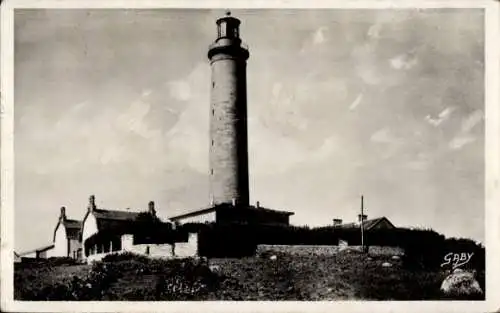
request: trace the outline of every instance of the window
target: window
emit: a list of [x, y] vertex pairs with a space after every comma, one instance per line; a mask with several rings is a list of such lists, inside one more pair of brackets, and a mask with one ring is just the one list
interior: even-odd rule
[[219, 37], [226, 37], [227, 35], [227, 22], [223, 21], [220, 23], [219, 30]]
[[211, 143], [211, 145], [214, 146], [214, 140], [212, 138]]
[[212, 107], [212, 117], [213, 115], [214, 117], [215, 111]]
[[215, 86], [215, 82], [212, 81], [212, 88], [216, 87]]
[[211, 170], [211, 174], [212, 176], [214, 172], [212, 168]]

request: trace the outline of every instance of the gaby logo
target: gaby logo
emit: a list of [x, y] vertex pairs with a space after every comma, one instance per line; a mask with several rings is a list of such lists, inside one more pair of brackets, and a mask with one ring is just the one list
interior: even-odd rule
[[451, 264], [453, 269], [466, 264], [470, 261], [474, 253], [455, 253], [451, 252], [447, 254], [444, 257], [445, 262], [441, 264], [441, 267]]

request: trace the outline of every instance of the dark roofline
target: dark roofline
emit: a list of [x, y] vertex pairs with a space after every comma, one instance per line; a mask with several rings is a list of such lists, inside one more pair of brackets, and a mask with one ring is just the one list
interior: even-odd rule
[[[54, 227], [53, 236], [53, 242], [55, 242], [55, 239], [57, 230], [62, 223], [66, 229], [70, 228], [79, 228], [79, 231], [81, 231], [83, 227], [83, 221], [66, 218], [64, 221], [61, 220], [61, 217], [59, 217], [55, 229]], [[79, 224], [79, 226], [77, 227], [73, 227], [75, 226], [68, 227], [64, 222], [71, 222], [69, 223], [78, 222]]]
[[[384, 216], [370, 219], [363, 221], [363, 224], [369, 224], [369, 227], [364, 228], [365, 230], [369, 230], [373, 228], [377, 225], [384, 220], [386, 220], [392, 227], [397, 228], [387, 217]], [[338, 228], [355, 228], [360, 227], [360, 223], [358, 222], [354, 222], [352, 223], [342, 224], [334, 227]]]
[[17, 255], [21, 257], [27, 254], [29, 254], [35, 252], [41, 252], [49, 250], [53, 248], [54, 248], [54, 244], [50, 244], [52, 245], [45, 246], [35, 249], [23, 252]]
[[43, 252], [51, 249], [55, 247], [55, 245], [53, 244], [48, 246], [47, 246], [37, 249], [36, 252]]
[[178, 215], [170, 217], [167, 219], [174, 221], [183, 218], [200, 215], [202, 214], [209, 213], [216, 211], [218, 207], [214, 207], [205, 208], [192, 211]]
[[384, 217], [379, 218], [379, 220], [370, 227], [370, 229], [374, 227], [384, 220], [388, 222], [392, 227], [396, 228], [396, 227], [387, 217], [383, 216]]
[[[179, 219], [190, 217], [213, 212], [217, 210], [218, 209], [223, 209], [228, 207], [228, 204], [221, 204], [219, 205], [213, 206], [208, 208], [200, 209], [193, 211], [192, 211], [178, 215], [173, 216], [168, 218], [170, 220], [175, 221]], [[261, 208], [263, 207], [258, 208], [254, 206], [247, 206], [242, 208], [244, 209], [257, 210], [267, 211], [268, 212], [272, 212], [276, 214], [286, 215], [289, 216], [294, 215], [294, 212], [282, 211], [274, 210], [266, 208]], [[237, 209], [239, 208], [234, 208]]]

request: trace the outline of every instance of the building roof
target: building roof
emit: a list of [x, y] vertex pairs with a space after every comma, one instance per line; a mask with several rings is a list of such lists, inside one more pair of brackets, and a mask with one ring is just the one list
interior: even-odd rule
[[253, 206], [235, 207], [231, 204], [220, 204], [206, 208], [188, 212], [182, 214], [169, 217], [170, 220], [175, 221], [184, 218], [215, 212], [218, 210], [231, 209], [238, 209], [253, 210], [257, 211], [270, 213], [290, 216], [294, 214], [293, 212], [283, 211], [274, 210], [266, 208]]
[[50, 244], [50, 245], [45, 246], [35, 249], [23, 252], [18, 254], [18, 255], [22, 257], [22, 256], [35, 252], [43, 252], [51, 249], [54, 248], [54, 244]]
[[[102, 238], [106, 238], [128, 234], [134, 235], [134, 242], [137, 235], [137, 240], [147, 243], [161, 243], [170, 242], [171, 232], [172, 228], [170, 223], [166, 223], [162, 221], [154, 216], [153, 219], [148, 218], [148, 212], [134, 212], [114, 210], [97, 209], [93, 209], [92, 213], [96, 219], [98, 232], [87, 238], [85, 244], [90, 244], [99, 243]], [[90, 212], [88, 212], [84, 220], [85, 220]]]
[[41, 252], [49, 250], [53, 248], [54, 248], [54, 244], [50, 244], [52, 245], [49, 245], [36, 249], [37, 252]]
[[[97, 209], [93, 209], [92, 213], [96, 219], [98, 232], [101, 233], [112, 233], [113, 235], [134, 234], [147, 231], [147, 228], [152, 228], [151, 220], [145, 219], [140, 219], [141, 215], [149, 213], [145, 211], [141, 212], [135, 212], [115, 210]], [[156, 229], [150, 229], [150, 231], [157, 231], [161, 228], [168, 228], [169, 224], [156, 219], [159, 223], [154, 224]], [[84, 219], [85, 220], [89, 213], [88, 211]]]
[[125, 232], [133, 230], [134, 226], [141, 222], [137, 221], [137, 219], [142, 212], [131, 212], [127, 211], [111, 210], [99, 209], [95, 208], [92, 212], [97, 222], [97, 227], [100, 232], [102, 231], [111, 230], [115, 232]]
[[[395, 228], [395, 226], [385, 217], [381, 217], [377, 218], [371, 219], [363, 221], [363, 229], [368, 230], [372, 229], [381, 222], [385, 220], [386, 221], [393, 227]], [[352, 223], [342, 224], [335, 227], [339, 228], [355, 228], [360, 227], [360, 223], [358, 222], [356, 223]]]
[[126, 221], [135, 220], [142, 212], [125, 211], [121, 210], [115, 210], [97, 209], [97, 208], [93, 210], [94, 216], [99, 219], [105, 219], [121, 221]]
[[55, 240], [55, 235], [58, 228], [62, 221], [63, 226], [64, 226], [66, 231], [66, 235], [68, 239], [79, 240], [79, 238], [82, 226], [82, 221], [75, 220], [71, 219], [60, 219], [58, 222], [54, 231], [54, 242]]

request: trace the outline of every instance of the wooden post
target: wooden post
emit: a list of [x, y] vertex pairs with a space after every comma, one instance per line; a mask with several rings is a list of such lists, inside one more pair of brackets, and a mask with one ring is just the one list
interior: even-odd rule
[[363, 195], [361, 195], [361, 215], [360, 219], [361, 237], [361, 247], [363, 252], [365, 251], [364, 244], [364, 217], [364, 207]]

